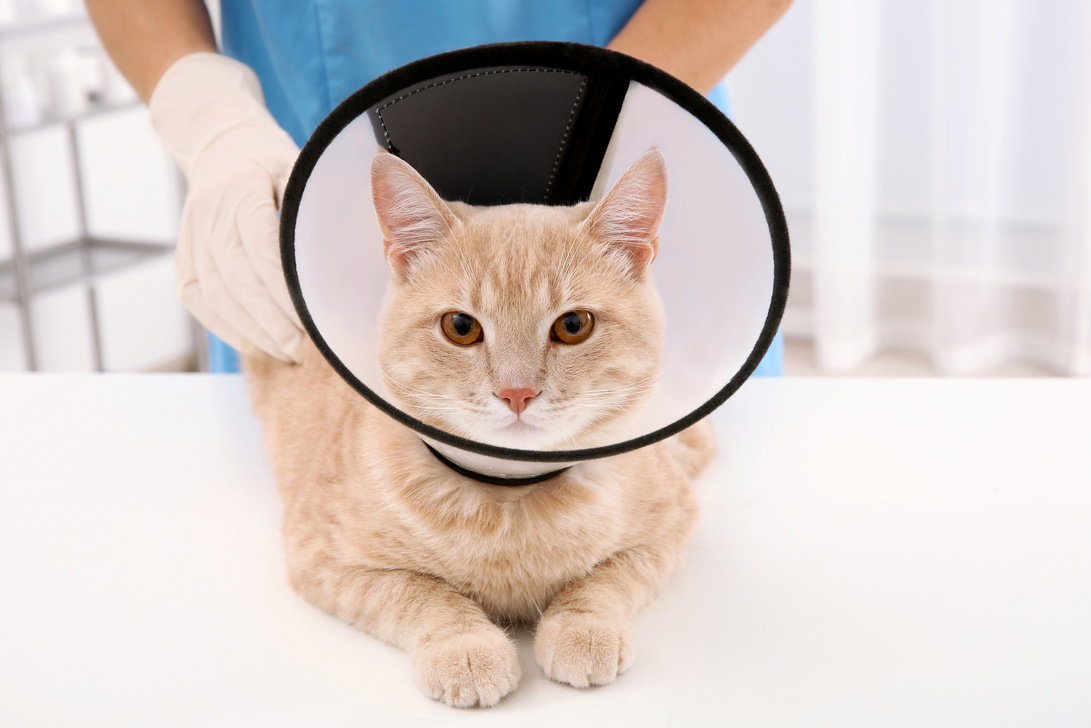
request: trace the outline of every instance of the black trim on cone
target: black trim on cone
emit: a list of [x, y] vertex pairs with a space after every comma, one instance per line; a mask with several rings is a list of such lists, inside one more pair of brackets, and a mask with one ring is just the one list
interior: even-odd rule
[[422, 441], [429, 451], [443, 464], [460, 475], [476, 481], [492, 485], [505, 486], [522, 486], [535, 484], [547, 481], [567, 471], [567, 467], [534, 476], [522, 477], [506, 477], [492, 476], [467, 469], [450, 460], [428, 444]]
[[[790, 276], [789, 232], [781, 203], [768, 173], [756, 152], [734, 124], [697, 91], [670, 75], [642, 61], [605, 49], [573, 43], [535, 41], [478, 46], [425, 58], [382, 75], [347, 98], [318, 127], [303, 148], [291, 174], [284, 196], [280, 233], [282, 264], [292, 301], [307, 332], [334, 370], [369, 402], [400, 423], [429, 438], [466, 451], [492, 457], [525, 462], [572, 462], [611, 456], [641, 448], [677, 434], [710, 414], [733, 394], [755, 370], [775, 338], [787, 301]], [[655, 431], [612, 445], [573, 450], [537, 451], [502, 447], [473, 441], [425, 424], [386, 401], [357, 379], [325, 342], [309, 313], [301, 292], [295, 258], [294, 239], [296, 219], [306, 184], [324, 150], [343, 129], [382, 100], [411, 87], [445, 75], [477, 69], [530, 66], [559, 69], [586, 75], [601, 108], [594, 124], [593, 141], [570, 144], [565, 156], [569, 167], [561, 175], [577, 202], [590, 192], [610, 136], [619, 110], [617, 90], [635, 81], [672, 100], [704, 124], [727, 147], [746, 174], [759, 199], [769, 230], [774, 263], [772, 296], [763, 329], [742, 367], [718, 392], [691, 413]], [[585, 109], [595, 105], [588, 98]]]

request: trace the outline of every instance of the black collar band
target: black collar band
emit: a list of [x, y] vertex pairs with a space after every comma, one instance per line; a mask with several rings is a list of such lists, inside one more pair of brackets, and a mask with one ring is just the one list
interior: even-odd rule
[[499, 477], [476, 472], [465, 468], [452, 461], [422, 440], [422, 442], [439, 461], [460, 475], [486, 484], [502, 486], [522, 486], [540, 483], [553, 478], [568, 470], [570, 466], [538, 475], [526, 477]]

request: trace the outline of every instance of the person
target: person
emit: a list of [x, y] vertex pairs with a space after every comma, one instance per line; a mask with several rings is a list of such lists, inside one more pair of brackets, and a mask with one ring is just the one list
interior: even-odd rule
[[[203, 0], [86, 0], [89, 14], [109, 55], [149, 107], [153, 126], [187, 177], [189, 190], [183, 212], [176, 257], [182, 302], [214, 336], [210, 338], [210, 368], [214, 371], [238, 370], [234, 349], [254, 346], [283, 361], [298, 361], [305, 336], [284, 282], [279, 253], [278, 210], [284, 187], [298, 152], [317, 124], [347, 96], [384, 72], [429, 55], [478, 44], [524, 40], [560, 40], [604, 46], [655, 65], [702, 92], [727, 112], [727, 98], [720, 80], [785, 11], [792, 0], [557, 0], [548, 3], [514, 0], [220, 0], [223, 55], [219, 55], [209, 14]], [[756, 373], [779, 374], [783, 349], [779, 336]]]

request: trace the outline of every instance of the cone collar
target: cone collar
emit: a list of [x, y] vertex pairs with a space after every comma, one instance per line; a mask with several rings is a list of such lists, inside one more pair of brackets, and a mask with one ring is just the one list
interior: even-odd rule
[[[281, 249], [285, 275], [295, 308], [310, 337], [339, 375], [378, 409], [419, 433], [431, 446], [463, 468], [498, 478], [535, 476], [586, 460], [620, 454], [660, 441], [699, 421], [728, 399], [754, 371], [776, 335], [788, 293], [790, 258], [787, 226], [779, 198], [760, 159], [736, 127], [704, 97], [673, 77], [633, 58], [595, 47], [552, 41], [479, 46], [427, 58], [384, 74], [349, 97], [322, 122], [302, 150], [287, 186], [281, 217]], [[656, 389], [629, 428], [610, 444], [567, 450], [525, 450], [471, 440], [428, 425], [399, 408], [389, 397], [377, 362], [377, 324], [389, 273], [370, 189], [369, 166], [380, 145], [412, 165], [443, 198], [482, 206], [522, 202], [564, 206], [600, 198], [635, 158], [656, 145], [667, 161], [671, 189], [653, 270], [667, 320], [662, 372]]]

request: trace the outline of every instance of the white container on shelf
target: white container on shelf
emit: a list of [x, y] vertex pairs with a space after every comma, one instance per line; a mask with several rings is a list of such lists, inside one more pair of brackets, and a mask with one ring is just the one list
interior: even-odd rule
[[19, 5], [18, 0], [0, 0], [0, 26], [14, 24], [19, 18]]
[[72, 49], [68, 49], [56, 54], [49, 64], [49, 80], [55, 114], [63, 118], [71, 118], [86, 112], [89, 106], [88, 94], [84, 78], [84, 63], [78, 52]]
[[112, 105], [123, 105], [135, 102], [137, 98], [137, 94], [131, 85], [108, 57], [103, 56], [103, 98], [106, 103]]
[[17, 128], [31, 126], [41, 121], [43, 116], [42, 102], [26, 56], [11, 56], [4, 59], [2, 79], [7, 123], [11, 128]]
[[78, 55], [81, 66], [81, 71], [85, 92], [89, 101], [93, 103], [102, 103], [106, 81], [106, 68], [107, 62], [101, 50], [97, 48], [83, 48], [78, 51]]
[[81, 7], [81, 3], [76, 0], [34, 0], [33, 4], [39, 12], [43, 15], [55, 17], [74, 15], [80, 11]]

